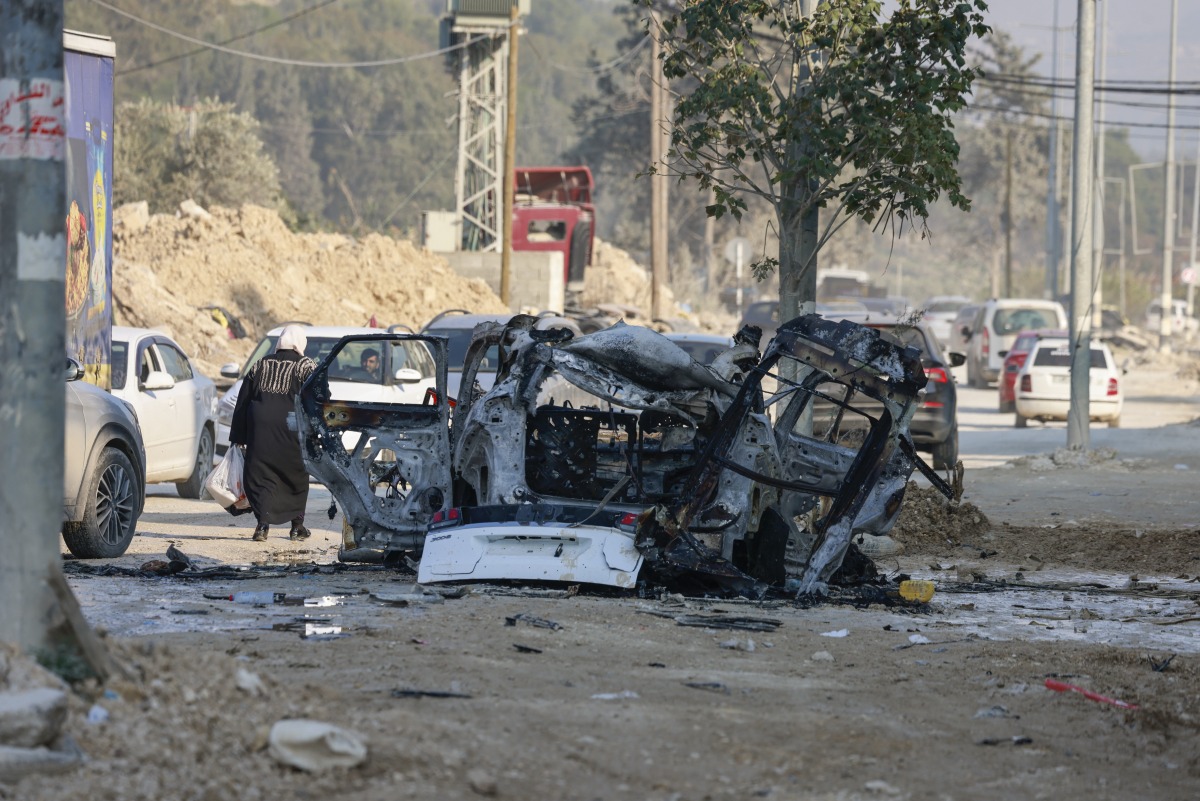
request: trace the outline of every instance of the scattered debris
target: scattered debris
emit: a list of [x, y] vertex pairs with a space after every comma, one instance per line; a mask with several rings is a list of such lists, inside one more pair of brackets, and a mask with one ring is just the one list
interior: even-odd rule
[[848, 629], [840, 629], [821, 633], [819, 636], [831, 638], [846, 638], [850, 633]]
[[235, 684], [238, 689], [255, 697], [261, 696], [266, 694], [266, 687], [261, 678], [257, 674], [240, 667], [235, 674]]
[[908, 639], [910, 643], [915, 645], [922, 644], [928, 644], [931, 642], [929, 638], [921, 634], [911, 634]]
[[684, 686], [691, 688], [724, 694], [730, 694], [729, 688], [722, 682], [686, 682]]
[[609, 693], [598, 693], [590, 696], [592, 700], [632, 700], [640, 697], [636, 691], [628, 690]]
[[505, 617], [505, 626], [516, 626], [518, 622], [524, 623], [530, 626], [538, 628], [544, 628], [552, 630], [559, 630], [564, 629], [562, 625], [555, 621], [534, 616], [527, 613], [517, 613], [519, 614]]
[[1004, 718], [1019, 719], [1020, 715], [1013, 715], [1004, 705], [995, 705], [979, 709], [973, 717], [977, 719], [986, 718]]
[[1172, 654], [1162, 659], [1158, 659], [1153, 656], [1148, 656], [1147, 659], [1153, 671], [1159, 673], [1166, 672], [1178, 654]]
[[992, 746], [1003, 744], [1009, 744], [1017, 746], [1032, 744], [1032, 738], [1022, 735], [1017, 735], [1007, 738], [987, 738], [977, 741], [977, 745]]
[[427, 690], [413, 689], [399, 689], [393, 689], [390, 693], [391, 697], [396, 698], [447, 698], [470, 699], [474, 696], [456, 691]]
[[810, 661], [817, 662], [834, 662], [834, 657], [829, 651], [819, 651], [814, 653], [810, 657]]
[[542, 654], [544, 650], [537, 648], [517, 643], [513, 643], [513, 648], [521, 653]]
[[720, 648], [748, 652], [753, 652], [757, 649], [754, 640], [747, 638], [745, 641], [736, 638], [727, 640], [718, 643]]
[[1104, 696], [1081, 687], [1056, 680], [1048, 677], [1045, 681], [1046, 688], [1057, 692], [1072, 692], [1077, 693], [1090, 700], [1119, 707], [1125, 709], [1134, 710], [1139, 709], [1138, 705]]
[[776, 631], [784, 622], [777, 619], [719, 615], [679, 614], [649, 610], [639, 610], [640, 612], [674, 620], [679, 626], [766, 632]]
[[320, 721], [300, 719], [278, 721], [271, 727], [268, 739], [269, 754], [279, 762], [309, 772], [318, 772], [334, 768], [346, 768], [353, 767], [365, 761], [368, 751], [366, 740], [361, 734]]

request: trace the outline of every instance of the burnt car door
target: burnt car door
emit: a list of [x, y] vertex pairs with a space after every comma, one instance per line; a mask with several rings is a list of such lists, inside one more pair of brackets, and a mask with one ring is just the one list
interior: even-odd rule
[[[445, 339], [420, 335], [385, 333], [344, 336], [331, 350], [303, 386], [297, 401], [297, 427], [308, 472], [327, 486], [341, 507], [353, 541], [343, 541], [343, 550], [368, 549], [386, 555], [419, 549], [434, 515], [448, 507], [451, 493], [450, 404], [447, 394], [447, 348]], [[338, 354], [348, 348], [362, 348], [364, 342], [381, 351], [414, 346], [427, 348], [434, 360], [435, 384], [419, 402], [414, 399], [334, 399], [329, 383], [331, 368], [338, 363]], [[386, 378], [400, 381], [406, 377], [398, 374]]]

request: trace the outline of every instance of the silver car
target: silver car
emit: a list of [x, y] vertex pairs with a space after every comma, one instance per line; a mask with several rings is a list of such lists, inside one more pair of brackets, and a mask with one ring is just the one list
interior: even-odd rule
[[131, 406], [107, 392], [81, 380], [84, 370], [71, 360], [67, 369], [65, 430], [64, 489], [65, 516], [61, 534], [70, 552], [80, 558], [112, 558], [124, 554], [131, 541], [144, 505], [146, 459], [140, 427]]

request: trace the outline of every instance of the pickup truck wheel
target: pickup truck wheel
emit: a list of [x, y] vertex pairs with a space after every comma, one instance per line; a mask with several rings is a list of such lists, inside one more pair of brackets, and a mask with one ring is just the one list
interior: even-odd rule
[[83, 521], [65, 523], [61, 533], [70, 552], [80, 558], [112, 558], [120, 556], [126, 551], [134, 535], [138, 516], [138, 478], [128, 457], [117, 448], [107, 447], [101, 453], [89, 485]]
[[210, 497], [205, 487], [205, 483], [213, 470], [214, 450], [214, 443], [212, 434], [207, 427], [202, 430], [192, 474], [187, 480], [176, 484], [178, 494], [183, 498], [198, 499], [206, 499]]
[[1108, 428], [1120, 428], [1120, 416], [1108, 419]]

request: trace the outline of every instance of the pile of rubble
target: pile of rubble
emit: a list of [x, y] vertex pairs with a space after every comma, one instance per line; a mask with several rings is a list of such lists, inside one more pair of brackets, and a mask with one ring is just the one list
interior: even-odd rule
[[[116, 324], [166, 329], [174, 336], [205, 373], [214, 376], [222, 363], [243, 360], [261, 335], [281, 322], [299, 320], [314, 324], [360, 326], [373, 319], [381, 326], [398, 323], [416, 328], [445, 308], [466, 308], [481, 313], [503, 312], [506, 308], [483, 281], [457, 276], [443, 259], [404, 240], [373, 234], [359, 238], [329, 233], [292, 233], [276, 212], [249, 204], [238, 209], [215, 208], [209, 211], [185, 201], [177, 215], [149, 215], [145, 203], [128, 204], [114, 211], [114, 255], [113, 288]], [[230, 338], [233, 319], [245, 331], [245, 339]]]

